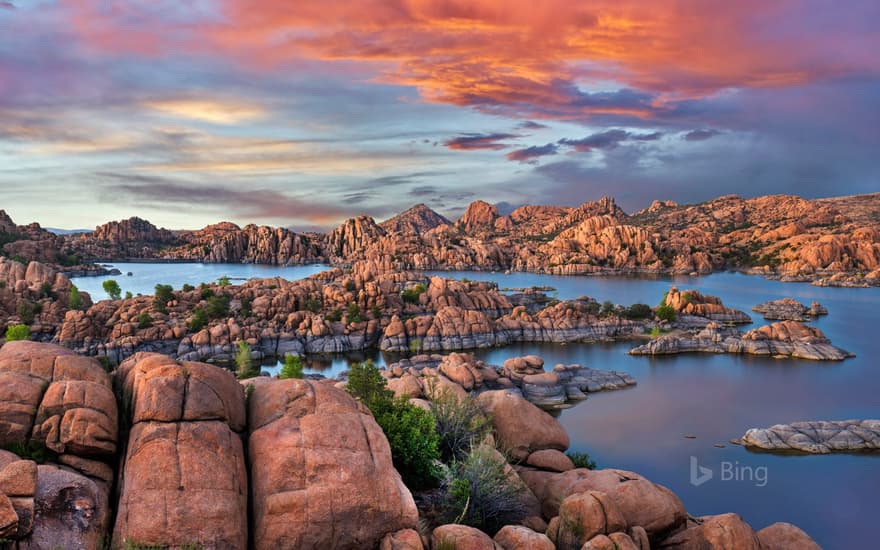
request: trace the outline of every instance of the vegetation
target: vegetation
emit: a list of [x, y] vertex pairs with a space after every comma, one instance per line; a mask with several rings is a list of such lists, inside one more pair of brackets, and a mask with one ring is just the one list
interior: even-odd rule
[[304, 368], [302, 358], [297, 355], [286, 355], [279, 377], [281, 379], [300, 379], [304, 378]]
[[405, 302], [415, 304], [419, 302], [419, 298], [422, 294], [426, 292], [427, 288], [423, 283], [418, 283], [412, 287], [404, 290], [401, 293], [401, 297]]
[[161, 313], [165, 313], [167, 311], [166, 306], [168, 302], [174, 300], [173, 287], [170, 285], [157, 284], [155, 287], [155, 291], [153, 303], [153, 306], [155, 310]]
[[626, 318], [633, 319], [644, 319], [649, 318], [654, 314], [650, 306], [646, 304], [636, 303], [627, 308], [624, 314]]
[[102, 286], [104, 290], [107, 294], [112, 300], [116, 300], [120, 299], [121, 295], [121, 288], [117, 281], [112, 279], [107, 280], [103, 281]]
[[230, 286], [231, 284], [230, 279], [228, 276], [224, 275], [217, 280], [217, 285], [220, 286]]
[[153, 320], [149, 313], [144, 311], [139, 314], [138, 319], [138, 329], [145, 329], [153, 326]]
[[381, 319], [382, 315], [382, 311], [380, 307], [377, 305], [373, 305], [370, 310], [372, 315], [373, 319]]
[[244, 318], [250, 317], [253, 313], [252, 310], [252, 298], [245, 296], [240, 299], [241, 306], [240, 304], [239, 314]]
[[423, 343], [422, 339], [416, 338], [412, 338], [409, 343], [409, 350], [412, 354], [416, 354], [422, 351]]
[[368, 407], [383, 430], [390, 444], [394, 466], [398, 470], [407, 486], [413, 489], [421, 489], [435, 486], [438, 476], [436, 462], [440, 455], [439, 446], [439, 437], [436, 431], [434, 418], [431, 413], [412, 404], [405, 398], [395, 398], [392, 392], [386, 388], [386, 382], [375, 365], [369, 361], [353, 364], [349, 373], [347, 390]]
[[508, 465], [503, 456], [491, 447], [483, 445], [473, 448], [463, 459], [443, 468], [444, 477], [442, 483], [443, 495], [440, 516], [444, 522], [458, 523], [474, 527], [492, 535], [504, 525], [516, 523], [526, 515], [527, 511], [524, 499], [526, 489], [524, 485], [515, 483], [513, 477], [507, 472]]
[[254, 368], [253, 362], [251, 356], [251, 350], [250, 345], [244, 340], [238, 342], [237, 349], [235, 356], [236, 372], [238, 379], [247, 379], [259, 375], [258, 369]]
[[216, 296], [212, 288], [202, 283], [200, 286], [200, 293], [201, 299], [206, 300], [210, 299], [210, 298]]
[[347, 291], [352, 292], [356, 290], [356, 284], [353, 280], [349, 280], [344, 284], [345, 288]]
[[3, 448], [14, 453], [24, 460], [31, 460], [39, 464], [55, 461], [56, 455], [41, 442], [32, 439], [26, 442], [13, 443]]
[[319, 298], [312, 298], [310, 297], [305, 300], [303, 304], [303, 308], [313, 313], [319, 313], [323, 306], [322, 300]]
[[656, 316], [663, 321], [667, 321], [671, 322], [676, 319], [676, 313], [673, 307], [665, 302], [665, 299], [656, 310]]
[[95, 358], [101, 365], [104, 370], [108, 373], [112, 372], [115, 366], [112, 360], [108, 356], [104, 355], [99, 355], [95, 357]]
[[48, 282], [43, 282], [39, 289], [38, 294], [40, 298], [47, 298], [52, 296], [53, 292], [52, 284]]
[[349, 323], [360, 323], [362, 320], [360, 308], [357, 303], [352, 302], [348, 306], [346, 312], [346, 318]]
[[466, 456], [474, 446], [482, 442], [492, 429], [491, 418], [485, 415], [471, 396], [461, 397], [454, 393], [448, 387], [441, 390], [430, 392], [435, 396], [432, 400], [432, 411], [435, 417], [436, 429], [440, 438], [441, 457], [445, 460], [460, 459]]
[[68, 304], [69, 309], [73, 310], [77, 310], [82, 309], [83, 305], [83, 299], [81, 294], [76, 286], [72, 284], [69, 295]]
[[17, 304], [16, 312], [23, 324], [29, 325], [33, 322], [38, 311], [37, 305], [28, 300], [22, 300]]
[[228, 296], [219, 295], [209, 298], [206, 309], [206, 313], [209, 318], [214, 319], [228, 317], [229, 313], [229, 307], [230, 301]]
[[661, 336], [662, 332], [662, 331], [659, 326], [655, 326], [650, 330], [649, 335], [652, 339], [655, 339]]
[[615, 306], [613, 302], [607, 300], [602, 303], [601, 308], [599, 312], [601, 316], [606, 317], [613, 315], [615, 312]]
[[30, 327], [24, 324], [18, 324], [7, 327], [5, 334], [5, 341], [8, 342], [13, 341], [28, 340], [30, 336]]
[[129, 299], [133, 298], [133, 296], [132, 292], [128, 291], [127, 290], [124, 297], [125, 299]]
[[193, 285], [186, 283], [182, 285], [182, 291], [187, 292], [189, 292], [195, 290], [195, 288]]
[[189, 328], [193, 332], [197, 332], [203, 329], [208, 323], [209, 318], [207, 313], [204, 309], [200, 308], [193, 309], [193, 315], [188, 324]]
[[579, 452], [567, 452], [566, 455], [574, 464], [576, 468], [584, 468], [592, 470], [596, 469], [597, 465], [595, 461], [591, 459], [589, 453]]
[[331, 322], [337, 322], [341, 321], [342, 317], [342, 310], [337, 308], [330, 312], [326, 315], [326, 319]]

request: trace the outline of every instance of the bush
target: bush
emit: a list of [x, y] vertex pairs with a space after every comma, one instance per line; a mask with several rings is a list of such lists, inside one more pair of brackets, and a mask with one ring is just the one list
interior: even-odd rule
[[174, 300], [173, 287], [170, 285], [157, 284], [155, 287], [155, 291], [153, 303], [154, 310], [164, 314], [167, 310], [166, 306], [168, 302]]
[[323, 306], [321, 298], [307, 298], [302, 305], [304, 309], [313, 313], [317, 313], [320, 312]]
[[238, 342], [235, 358], [236, 370], [237, 377], [240, 379], [250, 378], [258, 375], [260, 373], [254, 368], [251, 356], [251, 350], [250, 345], [244, 340]]
[[601, 315], [606, 317], [612, 315], [615, 311], [615, 304], [610, 301], [604, 301], [601, 307], [600, 314]]
[[574, 464], [576, 468], [585, 468], [591, 470], [597, 469], [597, 465], [595, 461], [591, 459], [589, 453], [577, 452], [567, 452], [566, 455]]
[[207, 300], [215, 296], [215, 294], [212, 288], [207, 286], [203, 283], [200, 287], [200, 295], [202, 300]]
[[120, 299], [121, 295], [121, 289], [117, 281], [111, 279], [103, 281], [102, 286], [104, 290], [107, 294], [112, 300], [116, 300]]
[[70, 291], [69, 295], [68, 304], [69, 309], [74, 310], [80, 310], [83, 306], [83, 300], [82, 296], [75, 285], [72, 285]]
[[342, 310], [337, 308], [332, 311], [326, 315], [326, 319], [331, 322], [337, 322], [341, 321], [342, 317]]
[[346, 318], [349, 323], [358, 323], [362, 321], [360, 308], [357, 303], [350, 303], [347, 308], [346, 313]]
[[434, 462], [439, 458], [439, 437], [436, 431], [434, 418], [431, 413], [413, 405], [405, 398], [394, 398], [393, 393], [386, 388], [386, 382], [373, 362], [369, 360], [363, 363], [356, 363], [351, 366], [348, 377], [347, 391], [370, 409], [389, 442], [395, 467], [401, 475], [406, 485], [412, 489], [421, 489], [433, 486], [437, 482], [438, 472]]
[[649, 335], [652, 339], [655, 339], [661, 336], [662, 332], [659, 326], [655, 326], [650, 330]]
[[133, 296], [132, 292], [128, 291], [127, 290], [124, 297], [125, 299], [129, 299], [133, 298]]
[[28, 265], [28, 261], [23, 256], [19, 255], [15, 255], [10, 259], [12, 260], [25, 265]]
[[470, 452], [471, 448], [483, 441], [492, 428], [491, 418], [485, 415], [472, 397], [460, 397], [447, 388], [441, 390], [428, 392], [435, 396], [432, 400], [432, 410], [436, 423], [436, 428], [440, 438], [441, 455], [444, 460], [459, 459], [464, 457]]
[[39, 289], [38, 294], [40, 298], [47, 298], [52, 296], [53, 292], [52, 284], [48, 282], [43, 282]]
[[7, 327], [5, 334], [5, 341], [8, 342], [13, 341], [28, 340], [30, 335], [30, 328], [24, 324], [18, 324]]
[[193, 315], [188, 324], [189, 328], [192, 332], [196, 332], [200, 331], [207, 325], [209, 320], [208, 315], [204, 309], [200, 308], [197, 308], [193, 311]]
[[508, 464], [501, 455], [491, 447], [483, 445], [473, 448], [463, 460], [456, 461], [443, 469], [444, 478], [442, 482], [443, 496], [440, 513], [441, 520], [447, 523], [459, 523], [477, 528], [491, 535], [505, 525], [518, 523], [528, 513], [525, 501], [525, 485], [517, 484], [507, 470]]
[[374, 319], [381, 319], [382, 315], [382, 311], [380, 307], [377, 305], [375, 305], [371, 307], [371, 314]]
[[350, 280], [345, 283], [345, 289], [350, 292], [352, 292], [356, 290], [356, 283], [352, 280]]
[[244, 318], [250, 317], [252, 314], [252, 298], [246, 297], [242, 297], [240, 301], [241, 305], [239, 310], [239, 314]]
[[31, 460], [39, 464], [43, 464], [49, 462], [54, 462], [56, 459], [56, 454], [49, 449], [42, 443], [34, 439], [32, 439], [27, 442], [20, 442], [11, 444], [4, 447], [7, 450], [16, 454], [20, 458], [24, 460]]
[[401, 292], [401, 296], [405, 302], [411, 303], [415, 304], [419, 302], [420, 295], [426, 292], [426, 287], [423, 283], [419, 283], [414, 286], [410, 288], [406, 289]]
[[182, 285], [182, 291], [186, 292], [190, 292], [196, 289], [195, 288], [193, 285], [186, 283]]
[[663, 321], [667, 321], [671, 322], [676, 319], [676, 313], [673, 307], [670, 305], [668, 305], [664, 300], [656, 310], [656, 316]]
[[144, 311], [139, 314], [138, 319], [138, 329], [144, 329], [152, 327], [153, 323], [153, 319], [148, 312]]
[[304, 378], [304, 368], [301, 357], [296, 355], [285, 355], [284, 364], [279, 375], [279, 379], [300, 379]]
[[213, 296], [208, 299], [208, 303], [206, 309], [206, 313], [209, 318], [215, 319], [229, 316], [229, 297], [225, 296]]
[[653, 313], [649, 305], [645, 304], [637, 303], [638, 304], [633, 304], [625, 311], [625, 316], [630, 319], [643, 319], [651, 317]]
[[231, 282], [228, 276], [225, 275], [220, 277], [217, 281], [218, 286], [230, 286]]
[[16, 312], [23, 324], [30, 325], [34, 321], [37, 311], [36, 304], [27, 300], [22, 300], [17, 304]]

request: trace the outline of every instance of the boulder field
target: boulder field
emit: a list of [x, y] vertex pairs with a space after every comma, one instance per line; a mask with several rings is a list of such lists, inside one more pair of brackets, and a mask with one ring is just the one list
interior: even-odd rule
[[[754, 548], [758, 549], [819, 548], [803, 531], [789, 524], [775, 524], [756, 532], [735, 514], [693, 518], [675, 494], [632, 471], [578, 469], [565, 454], [569, 438], [557, 420], [512, 390], [485, 390], [476, 403], [491, 416], [495, 437], [515, 458], [509, 479], [524, 486], [529, 514], [520, 525], [506, 525], [493, 534], [454, 524], [431, 526], [420, 520], [413, 496], [394, 468], [388, 441], [369, 411], [332, 381], [256, 379], [237, 381], [230, 372], [208, 364], [182, 361], [156, 353], [136, 353], [109, 375], [97, 361], [51, 344], [12, 342], [0, 347], [0, 444], [8, 450], [0, 451], [0, 532], [3, 548], [35, 550], [160, 547], [175, 550], [202, 548], [208, 550], [312, 548], [448, 549], [689, 548]], [[449, 383], [463, 393], [481, 371], [462, 357], [431, 369], [450, 374]], [[507, 365], [508, 374], [524, 374], [536, 360], [524, 357], [522, 363]]]

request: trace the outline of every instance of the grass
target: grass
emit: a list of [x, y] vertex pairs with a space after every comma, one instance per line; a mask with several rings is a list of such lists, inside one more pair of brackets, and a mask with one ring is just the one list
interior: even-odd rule
[[591, 470], [597, 469], [597, 463], [591, 459], [589, 454], [584, 452], [567, 452], [566, 455], [574, 464], [576, 468], [585, 468]]

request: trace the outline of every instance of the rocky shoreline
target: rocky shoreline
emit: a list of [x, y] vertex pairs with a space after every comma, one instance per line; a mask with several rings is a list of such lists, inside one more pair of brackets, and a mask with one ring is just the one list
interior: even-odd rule
[[753, 307], [753, 311], [761, 313], [766, 320], [777, 320], [810, 321], [820, 316], [827, 315], [829, 310], [814, 300], [809, 307], [791, 298], [782, 299], [766, 302]]
[[670, 355], [684, 353], [717, 353], [746, 354], [784, 358], [793, 358], [823, 361], [841, 361], [855, 355], [831, 344], [821, 331], [794, 321], [784, 321], [750, 330], [744, 333], [733, 327], [726, 327], [713, 323], [696, 333], [684, 332], [660, 337], [648, 343], [632, 349], [629, 353], [633, 355]]
[[790, 452], [816, 454], [870, 452], [880, 451], [880, 420], [849, 420], [845, 421], [817, 421], [775, 425], [768, 428], [750, 428], [741, 439], [743, 444], [750, 449], [771, 452]]
[[[204, 363], [178, 361], [159, 354], [137, 353], [109, 374], [96, 361], [51, 344], [9, 342], [0, 349], [0, 445], [20, 452], [0, 451], [0, 535], [14, 548], [114, 549], [154, 546], [179, 549], [359, 548], [488, 550], [530, 548], [700, 548], [811, 549], [819, 546], [793, 524], [777, 523], [756, 532], [735, 513], [692, 518], [674, 493], [631, 471], [578, 469], [564, 453], [570, 440], [559, 422], [511, 389], [482, 390], [475, 400], [491, 418], [493, 436], [516, 460], [506, 477], [523, 488], [523, 520], [490, 533], [459, 524], [429, 525], [392, 463], [389, 442], [369, 411], [340, 388], [345, 382], [258, 378], [237, 382], [230, 372]], [[460, 356], [436, 368], [468, 383], [484, 369]], [[504, 373], [527, 380], [538, 364], [532, 357], [504, 366]], [[53, 452], [34, 461], [32, 451], [42, 445]], [[414, 367], [397, 365], [404, 379]]]

